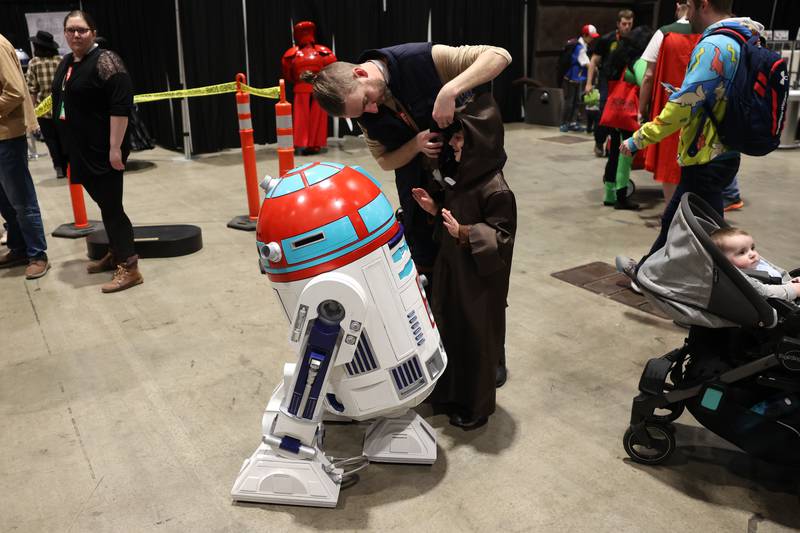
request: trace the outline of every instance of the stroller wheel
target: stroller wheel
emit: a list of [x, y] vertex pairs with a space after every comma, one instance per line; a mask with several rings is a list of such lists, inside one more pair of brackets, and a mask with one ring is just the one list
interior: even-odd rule
[[679, 418], [685, 410], [685, 406], [683, 403], [679, 403], [663, 408], [665, 409], [659, 410], [666, 414], [655, 414], [649, 417], [648, 420], [659, 424], [669, 424]]
[[629, 427], [623, 438], [624, 449], [631, 459], [641, 464], [652, 465], [662, 464], [673, 452], [677, 441], [672, 431], [663, 425], [649, 423], [636, 429]]
[[635, 183], [630, 178], [627, 187], [627, 197], [629, 198], [635, 193], [636, 189]]

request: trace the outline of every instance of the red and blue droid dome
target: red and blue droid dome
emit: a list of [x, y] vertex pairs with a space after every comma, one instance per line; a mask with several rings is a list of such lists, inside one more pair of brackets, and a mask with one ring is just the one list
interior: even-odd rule
[[379, 184], [364, 168], [332, 162], [313, 162], [294, 168], [279, 178], [273, 178], [264, 184], [266, 191], [257, 222], [256, 235], [262, 271], [268, 275], [271, 281], [284, 283], [305, 279], [340, 268], [361, 258], [385, 244], [401, 233], [390, 202], [382, 192]]

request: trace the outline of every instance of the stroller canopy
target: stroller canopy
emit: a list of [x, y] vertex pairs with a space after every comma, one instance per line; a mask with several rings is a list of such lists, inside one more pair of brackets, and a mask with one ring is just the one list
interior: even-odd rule
[[694, 325], [715, 328], [740, 326], [759, 328], [771, 328], [777, 324], [777, 312], [750, 284], [743, 273], [730, 262], [713, 242], [710, 236], [716, 229], [729, 227], [718, 213], [698, 196], [692, 193], [685, 193], [682, 198], [669, 229], [666, 245], [654, 253], [641, 265], [637, 275], [637, 282], [650, 302], [678, 322]]

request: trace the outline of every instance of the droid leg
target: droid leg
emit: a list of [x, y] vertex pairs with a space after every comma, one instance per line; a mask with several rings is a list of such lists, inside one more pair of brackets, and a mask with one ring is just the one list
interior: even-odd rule
[[372, 462], [404, 463], [411, 464], [433, 464], [437, 457], [436, 431], [421, 417], [413, 410], [409, 410], [404, 414], [395, 418], [378, 418], [368, 429], [365, 435], [363, 453]]
[[[334, 274], [321, 275], [306, 287], [300, 297], [294, 325], [298, 332], [295, 339], [299, 350], [297, 364], [285, 366], [283, 383], [275, 390], [262, 419], [262, 442], [250, 458], [245, 461], [231, 491], [234, 500], [310, 506], [335, 507], [345, 471], [325, 456], [321, 449], [323, 412], [329, 377], [343, 344], [354, 350], [354, 344], [348, 344], [341, 326], [354, 320], [363, 325], [366, 307], [363, 303], [364, 295], [349, 289], [348, 279]], [[339, 300], [321, 297], [338, 291]]]

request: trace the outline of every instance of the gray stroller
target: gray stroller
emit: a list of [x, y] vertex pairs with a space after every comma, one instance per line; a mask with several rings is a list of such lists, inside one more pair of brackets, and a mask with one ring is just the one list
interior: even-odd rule
[[[663, 463], [675, 450], [675, 431], [672, 423], [687, 409], [705, 427], [753, 456], [777, 464], [800, 466], [800, 308], [789, 302], [762, 298], [746, 279], [744, 273], [731, 264], [710, 238], [711, 232], [728, 225], [709, 205], [696, 195], [688, 193], [683, 196], [670, 228], [666, 245], [648, 258], [637, 272], [637, 282], [649, 301], [678, 322], [690, 325], [689, 335], [683, 346], [647, 363], [639, 383], [639, 393], [633, 401], [630, 425], [623, 438], [625, 451], [636, 462], [653, 465]], [[769, 283], [771, 279], [759, 277], [760, 281]]]

